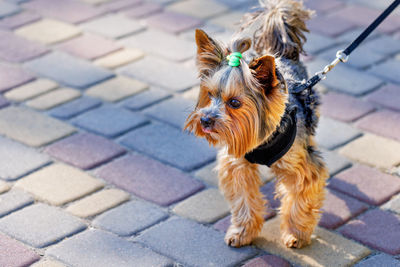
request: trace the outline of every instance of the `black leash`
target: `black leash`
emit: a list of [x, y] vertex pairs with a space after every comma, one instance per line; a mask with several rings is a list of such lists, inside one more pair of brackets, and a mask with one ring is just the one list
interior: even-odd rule
[[305, 90], [312, 87], [317, 84], [321, 80], [326, 78], [326, 74], [336, 66], [340, 62], [346, 63], [348, 60], [349, 55], [370, 35], [372, 31], [374, 31], [391, 12], [400, 4], [400, 0], [396, 0], [380, 15], [360, 34], [346, 49], [337, 51], [336, 59], [332, 61], [329, 65], [325, 66], [323, 70], [317, 73], [312, 77], [304, 83], [299, 84], [293, 91], [295, 93], [301, 93]]

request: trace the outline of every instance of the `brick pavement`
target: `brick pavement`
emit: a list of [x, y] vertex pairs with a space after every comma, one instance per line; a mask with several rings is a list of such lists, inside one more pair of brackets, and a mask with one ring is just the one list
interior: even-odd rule
[[[218, 182], [214, 171], [216, 151], [205, 142], [181, 131], [183, 122], [194, 103], [199, 88], [193, 63], [195, 48], [193, 33], [194, 27], [202, 27], [225, 41], [237, 27], [236, 22], [257, 1], [231, 0], [0, 0], [0, 215], [0, 266], [171, 266], [175, 264], [186, 266], [350, 266], [400, 266], [400, 250], [400, 10], [396, 11], [350, 58], [348, 64], [337, 67], [319, 87], [323, 89], [320, 127], [316, 135], [331, 174], [322, 216], [311, 246], [301, 250], [285, 249], [279, 241], [278, 212], [279, 200], [273, 199], [274, 177], [263, 167], [263, 191], [270, 202], [263, 231], [253, 246], [237, 249], [227, 247], [222, 240], [230, 218], [227, 204], [216, 189]], [[317, 11], [317, 15], [309, 24], [306, 62], [312, 74], [334, 57], [335, 51], [350, 41], [391, 1], [357, 0], [307, 0], [307, 5]]]

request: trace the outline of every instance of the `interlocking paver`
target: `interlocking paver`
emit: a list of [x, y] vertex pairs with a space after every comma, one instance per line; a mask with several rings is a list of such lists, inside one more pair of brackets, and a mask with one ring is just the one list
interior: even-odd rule
[[210, 223], [215, 221], [225, 216], [229, 213], [229, 207], [227, 203], [221, 193], [216, 189], [208, 189], [197, 194], [181, 202], [173, 208], [173, 212], [181, 216], [203, 223]]
[[69, 88], [61, 88], [49, 92], [32, 99], [26, 102], [26, 105], [33, 108], [41, 110], [46, 110], [57, 106], [75, 99], [81, 96], [81, 93], [77, 90]]
[[102, 35], [111, 38], [120, 38], [127, 35], [143, 30], [144, 26], [139, 23], [139, 22], [129, 19], [124, 16], [120, 15], [108, 15], [100, 18], [95, 19], [85, 23], [81, 24], [81, 26], [84, 30]]
[[[307, 53], [313, 54], [317, 53], [322, 50], [332, 46], [336, 43], [335, 39], [331, 38], [327, 36], [321, 35], [317, 33], [311, 32], [306, 35], [307, 39], [307, 41], [304, 46], [305, 51], [307, 51]], [[334, 56], [334, 53], [333, 55], [330, 56]]]
[[317, 16], [310, 20], [307, 24], [308, 27], [311, 32], [315, 32], [332, 37], [335, 37], [348, 31], [356, 27], [356, 24], [352, 22], [344, 20], [339, 20], [338, 18], [331, 16]]
[[123, 99], [143, 91], [147, 89], [148, 85], [137, 80], [123, 76], [117, 76], [117, 77], [106, 81], [96, 85], [86, 90], [86, 94], [90, 96], [100, 98], [106, 101], [115, 102]]
[[218, 16], [208, 21], [210, 22], [210, 23], [218, 25], [230, 30], [237, 30], [237, 28], [239, 25], [239, 23], [243, 16], [243, 13], [241, 12], [236, 12], [235, 11], [231, 12], [222, 14], [224, 15]]
[[0, 193], [2, 193], [6, 192], [10, 189], [10, 185], [9, 184], [5, 182], [0, 180]]
[[398, 111], [400, 111], [400, 96], [399, 92], [400, 90], [400, 86], [392, 85], [394, 84], [390, 84], [385, 86], [384, 86], [378, 90], [370, 94], [365, 98], [370, 102], [383, 106], [383, 107], [392, 109]]
[[267, 221], [264, 226], [260, 235], [252, 242], [257, 246], [265, 250], [270, 253], [279, 255], [295, 264], [302, 266], [343, 266], [352, 265], [370, 253], [369, 249], [343, 237], [333, 232], [330, 232], [319, 227], [318, 226], [314, 232], [315, 235], [310, 245], [301, 249], [294, 249], [288, 248], [282, 243], [280, 232], [280, 218], [276, 218]]
[[320, 117], [319, 124], [317, 129], [316, 140], [319, 145], [328, 149], [332, 149], [341, 145], [361, 135], [361, 132], [355, 128], [344, 123], [325, 117]]
[[2, 217], [14, 211], [33, 203], [33, 198], [29, 195], [19, 190], [12, 190], [8, 192], [0, 195], [0, 217]]
[[400, 141], [400, 113], [394, 112], [387, 110], [381, 110], [371, 114], [363, 118], [356, 123], [356, 126], [362, 129], [373, 133], [378, 135], [383, 136]]
[[101, 101], [98, 99], [91, 98], [86, 96], [84, 96], [80, 98], [59, 106], [53, 109], [48, 113], [51, 115], [57, 118], [64, 119], [68, 119], [72, 117], [76, 116], [84, 112], [97, 107], [101, 105]]
[[4, 96], [8, 99], [12, 100], [13, 101], [21, 102], [42, 94], [54, 89], [58, 87], [57, 83], [54, 82], [50, 80], [44, 79], [36, 79], [36, 80], [16, 88], [5, 93]]
[[76, 131], [73, 127], [60, 121], [51, 118], [44, 115], [28, 109], [20, 107], [8, 107], [0, 110], [0, 133], [25, 144], [36, 147], [44, 145], [71, 134]]
[[99, 58], [94, 61], [94, 64], [101, 67], [113, 69], [127, 64], [142, 58], [144, 57], [144, 53], [140, 50], [131, 48], [129, 49], [124, 48], [124, 49], [114, 52], [103, 57]]
[[400, 237], [400, 230], [399, 226], [400, 216], [386, 211], [375, 209], [376, 210], [371, 210], [346, 224], [339, 231], [344, 235], [378, 250], [394, 255], [398, 254], [400, 251], [400, 244], [398, 241]]
[[360, 214], [369, 207], [363, 203], [358, 201], [339, 192], [332, 190], [328, 190], [325, 196], [324, 205], [322, 209], [323, 212], [319, 224], [321, 226], [330, 229], [334, 229], [338, 227], [343, 224], [350, 219]]
[[379, 205], [389, 200], [391, 196], [399, 192], [400, 192], [400, 181], [397, 177], [386, 174], [367, 166], [359, 165], [360, 166], [355, 166], [338, 174], [330, 180], [329, 187], [349, 195], [367, 203], [373, 205]]
[[125, 149], [105, 138], [88, 133], [81, 133], [66, 138], [47, 147], [44, 151], [53, 157], [77, 167], [84, 169], [91, 169], [124, 153]]
[[25, 246], [21, 243], [5, 235], [0, 233], [0, 247], [2, 248], [2, 252], [0, 255], [0, 266], [28, 266], [33, 263], [40, 259], [39, 255], [32, 250]]
[[5, 217], [0, 220], [0, 230], [5, 233], [17, 239], [34, 247], [42, 248], [54, 243], [64, 238], [72, 235], [85, 229], [86, 225], [76, 218], [54, 207], [48, 206], [44, 204], [35, 204], [13, 213]]
[[148, 2], [149, 3], [144, 3], [138, 6], [136, 6], [125, 11], [124, 14], [129, 17], [132, 18], [138, 19], [142, 18], [161, 12], [163, 9], [164, 8], [160, 5], [156, 3]]
[[[238, 249], [233, 249], [223, 244], [223, 233], [217, 231], [198, 224], [192, 221], [179, 218], [173, 218], [152, 228], [141, 235], [135, 240], [144, 244], [163, 254], [171, 257], [186, 265], [201, 266], [230, 266], [238, 263], [250, 257], [255, 254], [255, 250], [250, 247], [245, 247]], [[158, 241], [163, 239], [163, 243]]]
[[90, 60], [92, 60], [119, 50], [122, 47], [115, 42], [92, 34], [86, 34], [70, 40], [69, 40], [58, 45], [56, 47], [61, 50], [75, 56]]
[[320, 14], [326, 12], [330, 12], [333, 10], [335, 10], [340, 8], [345, 4], [341, 1], [333, 0], [313, 0], [305, 2], [307, 3], [304, 4], [309, 8], [316, 11], [317, 14]]
[[138, 113], [131, 112], [127, 110], [109, 105], [103, 105], [103, 106], [89, 111], [72, 119], [72, 123], [80, 127], [92, 132], [108, 137], [115, 137], [136, 127], [142, 126], [148, 122], [148, 120], [140, 114]]
[[10, 104], [7, 99], [2, 96], [0, 96], [0, 108], [3, 108], [9, 105]]
[[22, 62], [39, 56], [47, 52], [48, 49], [41, 45], [27, 40], [13, 34], [9, 32], [0, 30], [0, 58], [6, 61], [11, 62]]
[[[151, 156], [159, 160], [184, 170], [190, 170], [212, 161], [215, 157], [215, 150], [209, 147], [209, 146], [205, 140], [198, 139], [192, 135], [190, 135], [170, 126], [164, 125], [157, 123], [152, 123], [152, 124], [142, 127], [129, 133], [122, 137], [121, 143], [126, 146], [133, 149]], [[163, 131], [159, 131], [162, 127]]]
[[146, 22], [150, 27], [154, 27], [174, 34], [178, 34], [189, 29], [194, 29], [192, 28], [199, 27], [203, 22], [196, 18], [182, 14], [173, 12], [166, 11], [166, 12], [159, 13], [147, 18]]
[[46, 254], [56, 258], [70, 265], [80, 267], [94, 266], [103, 267], [138, 266], [173, 266], [173, 261], [137, 244], [125, 240], [106, 232], [98, 230], [90, 230], [70, 238], [47, 250]]
[[400, 51], [400, 48], [398, 44], [398, 40], [392, 37], [385, 35], [378, 37], [369, 41], [362, 46], [364, 46], [372, 50], [373, 51], [387, 55], [390, 55]]
[[143, 0], [121, 0], [111, 1], [105, 0], [107, 1], [101, 0], [84, 0], [87, 1], [99, 1], [106, 2], [101, 5], [101, 8], [106, 10], [109, 11], [118, 11], [123, 10], [142, 4]]
[[33, 194], [36, 198], [54, 205], [62, 205], [68, 202], [72, 201], [101, 188], [104, 184], [100, 181], [77, 169], [60, 163], [56, 163], [42, 169], [33, 173], [18, 181], [15, 186]]
[[[85, 88], [104, 80], [115, 76], [112, 72], [93, 65], [85, 61], [61, 52], [54, 52], [40, 58], [33, 60], [25, 64], [28, 68], [42, 76], [52, 79], [67, 86], [78, 88]], [[58, 63], [63, 62], [63, 65]]]
[[19, 67], [10, 65], [2, 64], [0, 64], [0, 92], [3, 92], [26, 83], [34, 79], [34, 76], [29, 72]]
[[3, 137], [0, 137], [0, 159], [2, 163], [0, 166], [0, 178], [6, 180], [14, 180], [28, 173], [45, 165], [50, 161], [49, 157], [36, 151], [21, 144], [12, 141]]
[[322, 150], [322, 156], [328, 168], [330, 175], [333, 175], [346, 168], [350, 166], [351, 162], [347, 159], [336, 152], [326, 150]]
[[0, 18], [7, 17], [5, 16], [10, 16], [19, 12], [20, 12], [21, 9], [17, 5], [10, 3], [2, 1], [1, 3], [0, 1]]
[[390, 210], [399, 214], [400, 214], [400, 195], [398, 195], [392, 198], [392, 199], [382, 206], [383, 210], [384, 209]]
[[262, 266], [269, 267], [275, 267], [273, 266], [280, 267], [289, 267], [291, 266], [289, 262], [281, 258], [274, 255], [263, 255], [265, 256], [258, 257], [251, 260], [246, 263], [243, 267], [264, 267]]
[[167, 9], [168, 10], [185, 14], [195, 17], [203, 19], [212, 17], [225, 12], [229, 9], [224, 5], [212, 0], [204, 0], [200, 2], [195, 0], [190, 0], [188, 1], [179, 1], [168, 6]]
[[375, 255], [363, 261], [362, 261], [355, 265], [355, 267], [374, 267], [379, 266], [392, 267], [396, 267], [400, 265], [400, 264], [399, 260], [397, 260], [385, 254], [377, 254], [379, 255]]
[[56, 1], [50, 0], [36, 0], [34, 1], [30, 1], [23, 5], [26, 8], [34, 10], [40, 14], [67, 22], [72, 23], [79, 23], [90, 19], [100, 15], [104, 12], [102, 9], [96, 8], [78, 1], [68, 0], [60, 0]]
[[115, 189], [106, 189], [108, 190], [103, 190], [86, 197], [71, 204], [66, 210], [76, 216], [82, 217], [87, 218], [85, 217], [90, 217], [96, 215], [116, 206], [128, 200], [129, 200], [129, 194], [121, 190]]
[[80, 34], [81, 32], [78, 28], [72, 25], [63, 22], [50, 19], [42, 19], [42, 20], [23, 26], [17, 29], [15, 33], [20, 36], [30, 40], [46, 44], [51, 44], [59, 42], [71, 38]]
[[378, 65], [373, 66], [369, 69], [369, 73], [385, 79], [395, 83], [400, 84], [400, 78], [398, 74], [398, 70], [400, 67], [400, 61], [396, 60], [389, 60], [385, 62]]
[[44, 259], [30, 266], [33, 267], [66, 267], [65, 265], [57, 261], [46, 259]]
[[99, 216], [93, 221], [93, 225], [121, 236], [128, 236], [132, 235], [149, 227], [161, 221], [168, 217], [168, 214], [155, 206], [144, 202], [138, 201], [131, 201], [120, 206], [106, 212]]
[[375, 166], [382, 168], [390, 168], [400, 163], [400, 154], [397, 152], [400, 151], [400, 143], [393, 140], [371, 134], [367, 134], [348, 144], [344, 147], [339, 150], [341, 154], [354, 160], [362, 162], [370, 165]]
[[114, 184], [119, 187], [136, 195], [146, 200], [153, 202], [162, 206], [167, 206], [175, 202], [190, 196], [204, 187], [200, 182], [192, 178], [186, 174], [178, 170], [160, 163], [159, 162], [143, 156], [135, 154], [116, 160], [101, 167], [95, 171], [96, 176]]
[[171, 94], [165, 90], [164, 90], [157, 88], [150, 88], [150, 89], [143, 92], [137, 94], [131, 97], [124, 101], [123, 102], [123, 106], [130, 109], [135, 111], [140, 110], [146, 107], [162, 101], [166, 99], [171, 96]]
[[34, 12], [26, 11], [25, 11], [17, 14], [13, 16], [3, 18], [0, 22], [0, 28], [2, 28], [10, 30], [14, 29], [29, 23], [34, 22], [40, 19], [42, 17]]

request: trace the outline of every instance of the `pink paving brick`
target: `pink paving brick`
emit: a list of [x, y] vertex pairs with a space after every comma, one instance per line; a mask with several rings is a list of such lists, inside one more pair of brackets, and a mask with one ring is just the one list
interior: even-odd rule
[[400, 216], [394, 214], [383, 210], [376, 209], [367, 212], [356, 219], [351, 221], [345, 225], [339, 230], [343, 235], [356, 240], [370, 247], [390, 254], [395, 255], [400, 253]]
[[315, 31], [315, 32], [330, 36], [331, 37], [335, 37], [348, 31], [356, 27], [356, 24], [338, 18], [323, 16], [318, 16], [311, 19], [308, 23], [308, 27], [311, 32]]
[[4, 64], [0, 64], [0, 92], [3, 92], [28, 82], [34, 79], [35, 77], [29, 72], [25, 70], [18, 67]]
[[369, 103], [348, 95], [333, 92], [329, 92], [322, 96], [321, 114], [335, 119], [347, 122], [354, 121], [375, 109], [373, 105]]
[[122, 47], [114, 42], [110, 40], [104, 38], [93, 34], [86, 34], [67, 41], [57, 46], [57, 48], [75, 56], [90, 60], [97, 58], [118, 50]]
[[379, 205], [389, 200], [392, 196], [400, 191], [400, 179], [391, 175], [383, 173], [375, 169], [361, 165], [357, 165], [340, 173], [331, 179], [330, 180], [328, 187], [349, 195], [357, 199], [372, 205]]
[[49, 146], [45, 150], [45, 152], [58, 159], [77, 167], [84, 169], [90, 169], [95, 167], [114, 158], [125, 153], [125, 149], [114, 143], [102, 137], [87, 133], [83, 133], [81, 134], [77, 134], [66, 138]]
[[10, 30], [24, 25], [30, 23], [34, 22], [40, 19], [41, 17], [40, 15], [34, 12], [29, 11], [25, 11], [17, 14], [13, 16], [4, 18], [5, 19], [0, 20], [0, 28], [10, 29]]
[[133, 7], [139, 5], [144, 1], [142, 0], [114, 0], [105, 3], [101, 5], [101, 8], [105, 10], [113, 12]]
[[0, 233], [0, 246], [1, 250], [0, 257], [0, 266], [28, 266], [40, 259], [39, 255], [21, 243], [7, 236]]
[[133, 18], [137, 19], [142, 18], [161, 12], [163, 9], [163, 7], [162, 6], [155, 3], [145, 3], [140, 5], [129, 9], [124, 12], [124, 14], [131, 18]]
[[324, 203], [322, 216], [319, 225], [326, 228], [330, 229], [334, 229], [338, 227], [350, 219], [358, 215], [367, 209], [368, 207], [367, 205], [357, 200], [339, 192], [332, 190], [327, 190], [326, 197]]
[[385, 86], [384, 86], [380, 89], [370, 94], [366, 97], [366, 100], [372, 103], [391, 109], [398, 111], [400, 111], [400, 86], [390, 84]]
[[34, 58], [44, 54], [49, 50], [43, 46], [39, 44], [25, 39], [8, 32], [0, 30], [0, 59], [10, 62], [16, 63], [26, 61]]
[[317, 15], [318, 14], [325, 12], [331, 12], [345, 5], [344, 4], [342, 1], [332, 0], [309, 0], [305, 2], [306, 7], [316, 11]]
[[174, 168], [164, 165], [159, 162], [140, 155], [132, 155], [116, 160], [103, 166], [96, 170], [95, 174], [99, 177], [109, 182], [146, 200], [153, 202], [162, 206], [167, 206], [175, 202], [185, 198], [204, 188], [203, 184], [184, 173]]
[[177, 34], [186, 30], [200, 26], [203, 22], [196, 18], [181, 14], [172, 12], [163, 12], [149, 17], [146, 21], [148, 25], [171, 33]]
[[387, 110], [380, 110], [380, 111], [372, 113], [361, 119], [356, 123], [356, 126], [364, 130], [383, 136], [400, 141], [400, 112], [396, 112]]
[[247, 262], [243, 267], [289, 267], [291, 266], [289, 262], [277, 256], [273, 255], [265, 255], [253, 259]]
[[34, 0], [23, 4], [23, 8], [32, 9], [45, 16], [61, 20], [66, 22], [73, 23], [79, 23], [91, 19], [104, 13], [105, 11], [99, 8], [96, 8], [92, 6], [78, 1], [70, 0], [56, 0], [58, 1], [50, 0]]

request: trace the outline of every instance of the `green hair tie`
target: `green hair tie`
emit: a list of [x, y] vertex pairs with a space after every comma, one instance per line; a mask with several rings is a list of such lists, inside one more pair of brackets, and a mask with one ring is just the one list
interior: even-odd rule
[[236, 67], [240, 65], [240, 59], [242, 58], [242, 54], [239, 52], [234, 52], [227, 56], [227, 58], [229, 66]]

